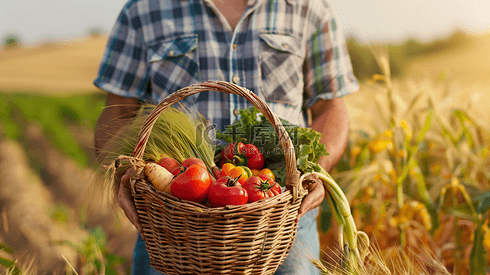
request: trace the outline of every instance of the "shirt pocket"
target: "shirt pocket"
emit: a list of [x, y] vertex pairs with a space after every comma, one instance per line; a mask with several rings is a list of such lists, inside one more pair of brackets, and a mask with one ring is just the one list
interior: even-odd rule
[[199, 58], [197, 48], [198, 42], [197, 35], [188, 35], [166, 40], [154, 42], [148, 48], [147, 62], [149, 65], [149, 71], [152, 83], [152, 89], [153, 97], [156, 101], [160, 101], [169, 94], [174, 92], [180, 89], [200, 81], [199, 64]]
[[302, 94], [304, 81], [302, 68], [303, 68], [304, 53], [301, 50], [300, 40], [295, 37], [287, 35], [267, 33], [259, 34], [260, 40], [260, 52], [259, 65], [261, 77], [261, 91], [266, 101], [283, 103], [291, 105], [301, 105], [303, 98]]

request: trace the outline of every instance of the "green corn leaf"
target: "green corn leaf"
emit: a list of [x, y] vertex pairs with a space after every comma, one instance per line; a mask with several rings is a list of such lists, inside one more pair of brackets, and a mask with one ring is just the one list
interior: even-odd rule
[[432, 122], [433, 112], [431, 109], [427, 114], [425, 122], [418, 135], [417, 138], [416, 143], [417, 141], [417, 145], [422, 141], [428, 131], [430, 130]]
[[452, 144], [456, 146], [459, 138], [454, 136], [449, 130], [443, 121], [437, 116], [436, 117], [436, 118], [439, 123], [439, 124], [442, 128], [442, 132], [443, 136], [448, 136]]
[[459, 110], [454, 110], [453, 112], [454, 116], [458, 119], [463, 130], [464, 135], [468, 143], [469, 147], [473, 149], [475, 144], [473, 136], [469, 130], [465, 123], [467, 122], [471, 123], [471, 121], [469, 118], [463, 111]]
[[119, 273], [111, 266], [106, 266], [105, 269], [105, 275], [119, 275]]
[[433, 203], [432, 199], [429, 194], [425, 180], [424, 175], [422, 174], [420, 166], [418, 164], [417, 160], [413, 160], [412, 170], [413, 172], [417, 182], [417, 190], [420, 198], [423, 203], [427, 205], [433, 205]]
[[486, 197], [480, 201], [477, 211], [478, 214], [482, 214], [487, 212], [490, 208], [490, 193], [487, 193], [487, 197]]
[[4, 258], [0, 257], [0, 266], [4, 266], [8, 268], [11, 271], [10, 274], [20, 274], [20, 269], [14, 264], [16, 263], [12, 261]]
[[0, 251], [4, 251], [10, 254], [14, 253], [13, 252], [13, 250], [8, 246], [2, 243], [0, 243]]
[[402, 172], [398, 178], [397, 181], [397, 185], [402, 184], [408, 175], [409, 171], [414, 167], [414, 163], [416, 159], [417, 154], [420, 149], [420, 144], [423, 140], [425, 136], [425, 135], [431, 127], [433, 112], [431, 109], [427, 114], [425, 122], [422, 128], [417, 137], [416, 143], [418, 144], [412, 148], [415, 148], [413, 152], [412, 151], [407, 162], [407, 165], [403, 168]]
[[470, 258], [470, 275], [485, 275], [487, 266], [487, 253], [484, 247], [483, 240], [484, 242], [484, 234], [482, 226], [482, 222], [479, 222], [474, 234], [474, 238], [473, 247], [471, 251]]
[[365, 145], [358, 157], [354, 165], [354, 170], [357, 172], [361, 172], [359, 171], [363, 169], [362, 168], [366, 167], [369, 160], [370, 155], [369, 148], [366, 146]]

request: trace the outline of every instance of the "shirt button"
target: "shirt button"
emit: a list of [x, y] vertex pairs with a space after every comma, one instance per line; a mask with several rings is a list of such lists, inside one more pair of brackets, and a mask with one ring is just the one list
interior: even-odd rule
[[236, 75], [235, 75], [232, 80], [236, 85], [239, 81], [240, 80], [238, 76]]
[[162, 58], [161, 57], [157, 55], [153, 55], [150, 61], [152, 62], [156, 62], [161, 60]]
[[172, 56], [176, 53], [175, 52], [174, 50], [170, 50], [168, 54], [168, 56]]
[[237, 46], [236, 44], [233, 44], [233, 49], [236, 50]]
[[236, 115], [238, 115], [238, 110], [236, 108], [234, 111], [235, 116]]

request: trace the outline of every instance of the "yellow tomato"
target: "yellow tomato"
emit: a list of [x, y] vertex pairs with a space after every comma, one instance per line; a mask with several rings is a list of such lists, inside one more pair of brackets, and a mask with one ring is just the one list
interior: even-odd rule
[[271, 170], [267, 168], [265, 168], [259, 171], [259, 175], [266, 175], [270, 177], [274, 182], [275, 180], [275, 176]]
[[246, 170], [244, 168], [240, 167], [234, 167], [230, 172], [230, 177], [232, 178], [236, 178], [240, 177], [238, 180], [239, 183], [242, 184], [248, 179], [248, 174]]
[[225, 163], [222, 168], [221, 171], [221, 175], [224, 176], [230, 176], [230, 173], [233, 168], [235, 168], [235, 166], [231, 163]]

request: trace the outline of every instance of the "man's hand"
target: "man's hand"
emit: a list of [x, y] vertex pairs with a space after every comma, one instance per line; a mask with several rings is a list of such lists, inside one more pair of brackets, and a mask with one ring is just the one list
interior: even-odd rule
[[[96, 126], [95, 139], [95, 146], [98, 159], [103, 160], [105, 154], [103, 149], [106, 144], [116, 133], [118, 129], [130, 122], [133, 117], [135, 116], [141, 105], [137, 99], [133, 98], [128, 98], [109, 93], [108, 92], [106, 103], [106, 108], [104, 108], [98, 119]], [[136, 210], [131, 193], [130, 174], [130, 168], [116, 176], [114, 184], [114, 195], [117, 195], [117, 199], [120, 206], [129, 220], [133, 223], [138, 231], [142, 234], [142, 228]]]
[[122, 209], [129, 220], [136, 228], [140, 234], [142, 238], [144, 238], [142, 225], [139, 220], [139, 218], [133, 199], [131, 192], [131, 177], [130, 179], [131, 168], [127, 169], [120, 179], [119, 187], [117, 192], [117, 197], [119, 205]]
[[296, 221], [297, 223], [301, 217], [309, 211], [319, 206], [323, 201], [325, 197], [325, 189], [320, 179], [316, 175], [312, 175], [307, 177], [303, 180], [309, 184], [307, 188], [308, 189], [308, 193], [304, 198], [300, 207], [298, 217]]

